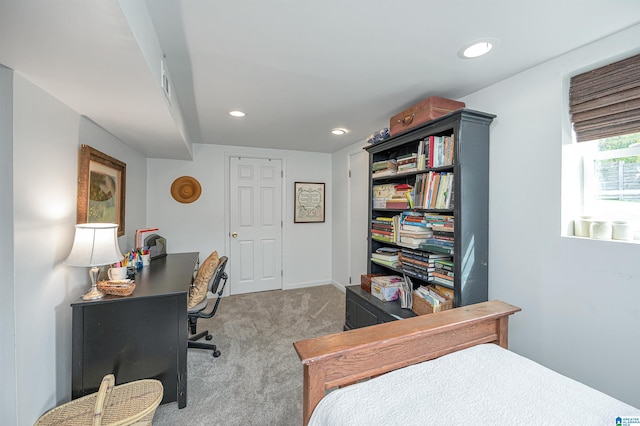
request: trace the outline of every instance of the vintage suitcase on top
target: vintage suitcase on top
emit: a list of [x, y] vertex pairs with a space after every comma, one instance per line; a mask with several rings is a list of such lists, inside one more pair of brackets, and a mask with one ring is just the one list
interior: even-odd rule
[[395, 136], [409, 130], [426, 122], [451, 112], [465, 107], [465, 103], [449, 99], [438, 97], [429, 97], [404, 111], [391, 117], [390, 122], [390, 136]]

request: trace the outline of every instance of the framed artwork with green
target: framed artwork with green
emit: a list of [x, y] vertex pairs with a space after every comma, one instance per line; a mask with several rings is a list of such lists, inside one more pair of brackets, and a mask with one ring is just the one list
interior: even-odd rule
[[118, 236], [124, 235], [125, 229], [126, 171], [126, 164], [87, 145], [83, 144], [80, 151], [78, 181], [77, 210], [77, 223], [118, 223]]

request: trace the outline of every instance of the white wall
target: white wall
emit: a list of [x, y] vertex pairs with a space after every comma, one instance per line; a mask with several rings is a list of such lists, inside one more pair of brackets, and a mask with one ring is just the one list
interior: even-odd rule
[[45, 411], [70, 398], [71, 378], [71, 302], [87, 291], [89, 282], [87, 269], [62, 266], [62, 262], [69, 252], [73, 238], [76, 214], [77, 174], [79, 146], [85, 143], [127, 163], [128, 180], [127, 184], [126, 223], [127, 234], [119, 240], [124, 248], [132, 239], [131, 230], [145, 225], [146, 159], [30, 82], [18, 73], [14, 73], [13, 102], [13, 188], [15, 296], [16, 372], [17, 425], [31, 425]]
[[0, 258], [3, 259], [4, 275], [0, 281], [0, 327], [0, 377], [2, 377], [2, 386], [0, 386], [0, 424], [16, 424], [16, 380], [14, 296], [13, 211], [13, 78], [12, 71], [0, 65], [0, 194], [2, 194], [2, 203], [0, 203]]
[[462, 99], [469, 108], [497, 114], [491, 130], [490, 179], [490, 275], [489, 295], [522, 307], [523, 311], [515, 315], [511, 321], [510, 346], [513, 350], [557, 371], [640, 408], [640, 364], [637, 357], [640, 352], [640, 245], [561, 237], [561, 165], [563, 144], [570, 143], [567, 107], [567, 78], [596, 64], [637, 53], [640, 36], [640, 25], [631, 29], [576, 50]]
[[[194, 161], [148, 159], [147, 223], [151, 226], [160, 228], [160, 234], [167, 238], [168, 252], [199, 251], [202, 259], [215, 249], [222, 255], [228, 255], [227, 230], [228, 223], [226, 189], [227, 182], [225, 160], [227, 155], [240, 155], [257, 157], [282, 158], [284, 171], [283, 214], [284, 223], [283, 242], [284, 289], [331, 283], [332, 178], [330, 154], [234, 147], [221, 145], [193, 144]], [[295, 181], [326, 182], [326, 206], [325, 223], [293, 224], [293, 194]], [[195, 177], [202, 185], [202, 194], [198, 200], [189, 204], [180, 203], [171, 198], [170, 189], [173, 180], [184, 175]]]

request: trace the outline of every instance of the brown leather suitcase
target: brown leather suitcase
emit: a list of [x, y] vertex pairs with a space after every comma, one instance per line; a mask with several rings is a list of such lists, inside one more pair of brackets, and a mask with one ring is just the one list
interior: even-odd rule
[[409, 130], [426, 122], [451, 112], [465, 107], [465, 103], [445, 98], [437, 97], [430, 97], [391, 117], [390, 122], [390, 136], [395, 136]]

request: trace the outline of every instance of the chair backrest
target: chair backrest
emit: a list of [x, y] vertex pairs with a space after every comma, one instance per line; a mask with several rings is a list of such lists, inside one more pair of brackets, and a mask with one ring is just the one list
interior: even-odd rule
[[215, 294], [218, 290], [222, 278], [225, 278], [226, 282], [226, 274], [224, 271], [229, 257], [223, 256], [219, 258], [219, 262], [213, 275], [209, 283], [208, 287], [208, 291]]

